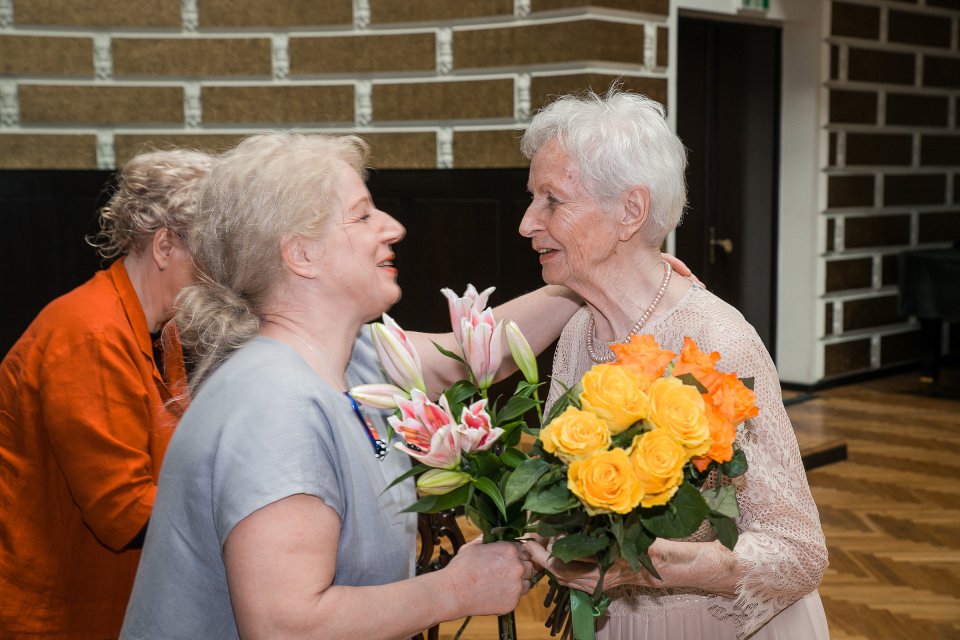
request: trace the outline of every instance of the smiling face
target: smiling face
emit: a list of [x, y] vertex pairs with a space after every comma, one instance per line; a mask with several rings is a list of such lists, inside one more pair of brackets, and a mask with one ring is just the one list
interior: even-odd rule
[[599, 202], [584, 189], [576, 163], [563, 150], [555, 138], [543, 145], [531, 160], [528, 185], [532, 200], [520, 224], [520, 234], [531, 239], [533, 249], [539, 253], [543, 280], [549, 284], [562, 284], [580, 293], [582, 285], [601, 281], [604, 263], [616, 249], [617, 241], [614, 215], [603, 210]]
[[401, 291], [397, 283], [397, 270], [393, 263], [395, 256], [392, 246], [405, 236], [405, 228], [390, 215], [376, 208], [369, 192], [360, 175], [352, 168], [344, 163], [338, 170], [339, 189], [342, 208], [330, 219], [331, 229], [325, 236], [324, 268], [326, 281], [358, 307], [358, 311], [367, 319], [377, 317], [400, 299]]

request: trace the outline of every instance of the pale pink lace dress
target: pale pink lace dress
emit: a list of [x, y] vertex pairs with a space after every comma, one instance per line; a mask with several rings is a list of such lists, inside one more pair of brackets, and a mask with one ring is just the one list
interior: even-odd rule
[[[738, 311], [704, 289], [693, 286], [668, 314], [642, 332], [652, 334], [663, 348], [679, 353], [685, 335], [693, 338], [704, 352], [720, 352], [719, 370], [736, 372], [741, 377], [754, 377], [760, 415], [739, 428], [738, 440], [748, 459], [749, 471], [735, 482], [740, 513], [737, 523], [740, 537], [734, 551], [744, 571], [735, 600], [691, 589], [654, 589], [627, 585], [610, 592], [614, 597], [607, 618], [601, 619], [597, 638], [657, 640], [817, 640], [829, 638], [824, 612], [816, 591], [827, 563], [827, 552], [818, 514], [809, 489], [792, 426], [783, 406], [777, 371], [757, 334]], [[560, 338], [553, 365], [553, 377], [567, 385], [575, 384], [593, 364], [584, 348], [590, 312], [584, 307], [571, 319]], [[707, 524], [688, 540], [707, 541], [715, 537]], [[562, 389], [553, 382], [548, 400], [551, 405]]]

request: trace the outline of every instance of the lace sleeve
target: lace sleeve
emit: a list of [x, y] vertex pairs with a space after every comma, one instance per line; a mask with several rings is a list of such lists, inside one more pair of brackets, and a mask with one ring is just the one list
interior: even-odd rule
[[[808, 486], [793, 428], [784, 408], [776, 369], [758, 336], [749, 324], [739, 317], [735, 327], [714, 323], [700, 343], [707, 350], [718, 350], [721, 354], [720, 369], [737, 372], [741, 377], [753, 376], [760, 414], [742, 427], [738, 437], [749, 464], [748, 473], [735, 481], [740, 514], [737, 524], [740, 535], [735, 551], [742, 574], [737, 586], [737, 598], [719, 617], [734, 617], [739, 639], [747, 637], [778, 613], [818, 587], [827, 564], [827, 550], [817, 511]], [[709, 333], [720, 339], [711, 341]]]

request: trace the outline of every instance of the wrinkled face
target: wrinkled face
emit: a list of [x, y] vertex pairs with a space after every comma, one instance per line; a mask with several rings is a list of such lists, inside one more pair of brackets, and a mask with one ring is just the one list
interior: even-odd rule
[[405, 228], [390, 215], [376, 208], [369, 192], [360, 175], [345, 163], [339, 169], [341, 211], [333, 214], [330, 233], [326, 234], [325, 246], [326, 276], [328, 283], [357, 305], [367, 319], [377, 317], [400, 299], [401, 291], [397, 283], [397, 271], [393, 263], [395, 256], [392, 246], [405, 236]]
[[562, 284], [580, 293], [582, 284], [592, 283], [602, 279], [604, 262], [616, 248], [617, 242], [614, 216], [602, 209], [600, 205], [582, 186], [578, 166], [560, 147], [559, 143], [554, 139], [544, 144], [531, 160], [528, 187], [532, 200], [520, 224], [520, 234], [531, 239], [533, 248], [539, 255], [543, 280], [549, 284]]

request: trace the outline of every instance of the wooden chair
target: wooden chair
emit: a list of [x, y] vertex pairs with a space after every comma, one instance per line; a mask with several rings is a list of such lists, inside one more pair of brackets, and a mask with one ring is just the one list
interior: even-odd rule
[[[452, 509], [435, 514], [418, 514], [418, 533], [420, 541], [420, 549], [416, 563], [417, 575], [441, 569], [446, 566], [465, 541], [456, 519], [458, 512]], [[427, 640], [438, 640], [439, 634], [439, 625], [426, 630]], [[441, 544], [444, 538], [448, 539], [452, 553]], [[425, 640], [422, 633], [414, 636], [414, 640]]]

